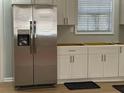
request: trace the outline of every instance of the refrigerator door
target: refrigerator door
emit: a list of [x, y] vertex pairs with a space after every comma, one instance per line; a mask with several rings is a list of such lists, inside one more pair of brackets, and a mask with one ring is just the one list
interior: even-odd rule
[[32, 20], [31, 22], [32, 18], [32, 6], [26, 5], [13, 5], [13, 24], [14, 28], [13, 26], [14, 34], [14, 61], [15, 69], [14, 67], [15, 74], [14, 72], [15, 80], [15, 86], [19, 86], [32, 85], [33, 83], [33, 57], [32, 50], [33, 52], [32, 48], [33, 50], [32, 43]]
[[56, 84], [57, 80], [57, 45], [57, 16], [56, 7], [50, 6], [46, 6], [34, 5], [33, 9], [34, 25], [34, 43], [34, 84]]

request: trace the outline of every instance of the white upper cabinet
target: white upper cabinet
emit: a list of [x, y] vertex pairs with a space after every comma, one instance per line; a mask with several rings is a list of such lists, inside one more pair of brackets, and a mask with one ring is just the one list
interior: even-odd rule
[[76, 1], [78, 0], [57, 0], [57, 4], [58, 14], [58, 25], [75, 25], [75, 20], [76, 16], [75, 18], [76, 12]]
[[124, 0], [120, 0], [120, 24], [124, 24]]
[[49, 5], [56, 5], [56, 0], [34, 0], [34, 4], [38, 4]]
[[67, 22], [67, 24], [70, 25], [75, 25], [76, 15], [76, 6], [77, 2], [76, 4], [77, 0], [66, 0], [66, 14], [65, 12], [66, 16], [67, 20], [66, 18]]
[[32, 0], [12, 0], [12, 4], [31, 4], [32, 2]]
[[57, 24], [60, 25], [64, 25], [65, 21], [64, 23], [65, 19], [65, 9], [66, 11], [65, 6], [65, 0], [57, 0]]

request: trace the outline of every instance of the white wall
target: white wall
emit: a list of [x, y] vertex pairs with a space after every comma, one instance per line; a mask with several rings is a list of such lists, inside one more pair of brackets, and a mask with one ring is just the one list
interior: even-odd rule
[[4, 15], [4, 19], [3, 17], [4, 21], [4, 34], [3, 32], [4, 39], [3, 37], [4, 41], [4, 49], [3, 47], [4, 53], [4, 58], [3, 56], [4, 60], [3, 58], [4, 64], [4, 78], [12, 77], [12, 63], [13, 65], [12, 56], [12, 44], [13, 46], [12, 41], [12, 9], [11, 0], [3, 0]]
[[2, 0], [0, 0], [0, 81], [2, 81], [3, 75], [3, 67], [2, 62], [3, 64], [3, 50], [2, 52], [3, 46], [3, 6], [2, 2], [3, 4]]
[[6, 78], [12, 77], [12, 61], [13, 63], [12, 58], [12, 13], [11, 8], [12, 8], [11, 4], [11, 0], [0, 0], [0, 81], [3, 81], [5, 77]]

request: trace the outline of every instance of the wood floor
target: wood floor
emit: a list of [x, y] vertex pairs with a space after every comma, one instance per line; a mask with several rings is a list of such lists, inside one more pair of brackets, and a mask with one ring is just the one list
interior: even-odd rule
[[120, 82], [115, 82], [117, 83], [98, 83], [96, 84], [100, 85], [101, 88], [99, 89], [83, 90], [69, 90], [63, 85], [57, 85], [57, 87], [55, 88], [39, 88], [35, 89], [37, 88], [33, 89], [29, 89], [19, 90], [15, 90], [15, 88], [14, 88], [12, 83], [0, 83], [0, 93], [121, 93], [116, 90], [117, 89], [112, 88], [112, 85], [115, 84], [115, 85], [118, 84], [116, 85], [120, 84], [124, 84], [124, 82], [118, 83]]

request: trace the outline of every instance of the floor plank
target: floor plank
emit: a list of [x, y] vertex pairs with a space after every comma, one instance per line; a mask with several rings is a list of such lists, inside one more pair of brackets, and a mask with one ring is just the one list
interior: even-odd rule
[[112, 83], [96, 83], [102, 88], [98, 89], [94, 89], [82, 90], [69, 90], [63, 85], [58, 85], [54, 88], [36, 88], [30, 89], [16, 90], [15, 89], [13, 85], [13, 83], [0, 83], [0, 93], [120, 93], [120, 92], [113, 88], [112, 89], [112, 85], [124, 84], [124, 82], [114, 82]]

